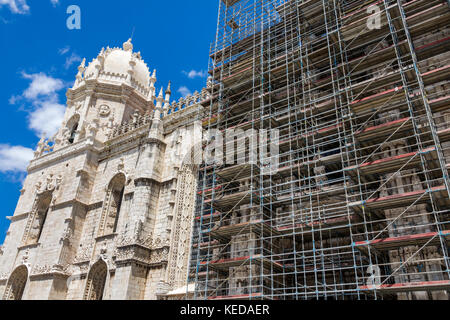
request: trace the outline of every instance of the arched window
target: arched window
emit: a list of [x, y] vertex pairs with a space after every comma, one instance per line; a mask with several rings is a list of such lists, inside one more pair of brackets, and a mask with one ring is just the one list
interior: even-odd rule
[[76, 114], [67, 122], [68, 136], [67, 138], [69, 143], [72, 144], [74, 143], [78, 132], [79, 126], [80, 116], [77, 114]]
[[37, 203], [37, 205], [30, 218], [25, 241], [25, 245], [30, 245], [38, 243], [41, 237], [45, 222], [47, 218], [48, 213], [50, 209], [51, 200], [52, 198], [50, 194], [46, 194], [41, 196]]
[[102, 259], [92, 266], [88, 276], [84, 297], [84, 300], [102, 300], [104, 292], [107, 276], [108, 269], [106, 264]]
[[111, 181], [109, 185], [103, 209], [102, 216], [100, 224], [99, 233], [100, 236], [112, 234], [117, 231], [118, 222], [122, 205], [123, 198], [125, 189], [126, 178], [124, 174], [117, 174]]
[[78, 123], [74, 123], [76, 124], [72, 127], [69, 138], [69, 143], [72, 144], [74, 143], [75, 139], [79, 124]]
[[28, 270], [26, 266], [20, 266], [12, 273], [9, 279], [4, 293], [3, 300], [22, 300], [23, 295], [25, 287], [27, 282], [28, 276]]

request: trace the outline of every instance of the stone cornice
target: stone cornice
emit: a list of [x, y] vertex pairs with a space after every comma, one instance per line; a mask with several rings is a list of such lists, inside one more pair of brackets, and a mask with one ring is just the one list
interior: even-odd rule
[[[77, 199], [72, 199], [67, 201], [66, 201], [52, 205], [53, 210], [54, 209], [60, 209], [66, 207], [77, 205], [79, 205], [87, 209], [88, 210], [92, 210], [91, 208], [95, 206], [101, 206], [103, 203], [103, 201], [98, 201], [93, 203], [87, 204]], [[17, 214], [11, 217], [6, 218], [12, 222], [15, 222], [20, 220], [25, 219], [32, 213], [30, 212], [27, 212], [23, 213]]]
[[100, 162], [115, 155], [120, 154], [146, 144], [157, 143], [157, 144], [166, 145], [164, 141], [147, 137], [149, 130], [149, 124], [121, 136], [115, 138], [107, 142], [105, 147], [101, 150], [99, 160]]
[[26, 212], [24, 213], [16, 214], [16, 215], [9, 217], [7, 217], [8, 220], [12, 222], [14, 222], [24, 219], [28, 218], [28, 216], [32, 213], [30, 212]]
[[54, 151], [31, 161], [28, 170], [29, 173], [43, 167], [49, 163], [53, 163], [61, 160], [66, 159], [74, 155], [89, 151], [99, 153], [103, 145], [100, 142], [96, 141], [94, 146], [87, 143], [87, 138], [73, 145], [70, 145]]
[[148, 267], [157, 267], [165, 265], [168, 263], [169, 247], [164, 247], [156, 249], [147, 248], [142, 245], [136, 244], [127, 245], [118, 247], [115, 252], [116, 262], [117, 265], [125, 264], [130, 263], [134, 263]]
[[65, 278], [70, 276], [69, 270], [69, 266], [61, 266], [55, 265], [51, 266], [47, 265], [42, 266], [38, 265], [35, 265], [32, 269], [30, 276], [30, 279], [32, 279], [50, 277], [65, 277]]
[[69, 100], [73, 100], [83, 95], [87, 91], [92, 94], [92, 93], [99, 97], [106, 94], [107, 95], [122, 96], [125, 92], [136, 96], [137, 100], [141, 102], [141, 104], [148, 105], [153, 105], [153, 102], [145, 96], [138, 90], [134, 87], [126, 83], [122, 82], [118, 82], [116, 83], [113, 81], [98, 79], [89, 79], [84, 81], [81, 85], [76, 88], [72, 88], [68, 89], [66, 95]]

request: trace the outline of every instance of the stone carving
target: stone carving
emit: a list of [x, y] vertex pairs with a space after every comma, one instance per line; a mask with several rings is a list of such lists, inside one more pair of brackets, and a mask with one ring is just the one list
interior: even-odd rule
[[110, 136], [111, 139], [117, 137], [121, 136], [128, 133], [132, 132], [145, 126], [150, 124], [152, 119], [153, 119], [153, 114], [148, 113], [144, 115], [139, 114], [137, 117], [135, 117], [129, 122], [123, 124], [114, 128], [111, 133]]
[[92, 254], [93, 246], [90, 242], [90, 244], [84, 245], [80, 245], [80, 247], [74, 260], [74, 264], [77, 264], [82, 263], [88, 261], [90, 261]]
[[46, 192], [52, 192], [58, 189], [62, 183], [63, 179], [62, 175], [59, 175], [49, 174], [46, 179], [45, 182], [40, 181], [36, 183], [35, 188], [36, 188], [36, 192], [38, 195], [42, 194]]
[[69, 224], [63, 232], [61, 239], [62, 242], [68, 242], [72, 239], [73, 235], [73, 227]]
[[99, 120], [97, 119], [95, 119], [91, 122], [87, 123], [86, 128], [86, 140], [87, 140], [86, 144], [89, 145], [93, 145], [95, 141], [96, 135], [98, 131], [99, 127]]
[[43, 135], [38, 143], [34, 156], [35, 159], [40, 157], [47, 153], [52, 152], [53, 150], [53, 146], [55, 145], [51, 145], [52, 141], [48, 139], [45, 138], [45, 134], [43, 134]]
[[116, 263], [122, 263], [132, 261], [142, 264], [147, 265], [157, 265], [163, 263], [167, 263], [168, 260], [169, 248], [164, 248], [153, 250], [141, 246], [135, 245], [130, 246], [117, 248], [114, 255], [116, 258]]
[[68, 265], [63, 266], [59, 265], [36, 265], [32, 268], [31, 275], [32, 276], [37, 277], [35, 276], [51, 275], [57, 273], [66, 275], [70, 275], [70, 266]]
[[28, 264], [29, 254], [30, 253], [28, 248], [24, 253], [22, 257], [22, 261], [21, 261], [23, 265], [24, 265]]
[[185, 165], [182, 169], [179, 174], [178, 194], [176, 204], [177, 211], [175, 221], [174, 233], [172, 237], [171, 248], [169, 283], [176, 286], [181, 286], [185, 283], [187, 271], [189, 247], [190, 243], [190, 236], [194, 211], [196, 180], [194, 173], [190, 167]]
[[0, 273], [0, 281], [7, 281], [9, 276], [9, 274], [7, 273]]
[[132, 51], [133, 49], [132, 39], [131, 38], [127, 40], [123, 45], [123, 50], [126, 51]]
[[99, 111], [99, 116], [102, 117], [108, 117], [111, 113], [111, 109], [108, 105], [104, 104], [102, 104], [101, 106], [100, 104]]
[[75, 110], [78, 112], [80, 110], [84, 103], [83, 101], [79, 101], [75, 103], [74, 104]]

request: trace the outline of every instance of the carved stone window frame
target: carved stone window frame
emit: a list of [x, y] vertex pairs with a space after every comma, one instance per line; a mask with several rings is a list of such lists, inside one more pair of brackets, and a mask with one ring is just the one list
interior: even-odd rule
[[[25, 229], [24, 234], [22, 238], [22, 247], [33, 246], [38, 245], [39, 241], [42, 236], [42, 232], [49, 214], [51, 213], [53, 198], [53, 191], [45, 191], [36, 195], [32, 210], [28, 217], [27, 223]], [[44, 220], [41, 224], [38, 238], [37, 238], [36, 242], [29, 243], [29, 238], [31, 234], [32, 227], [39, 215], [40, 210], [40, 206], [43, 202], [48, 202], [48, 203], [45, 215]]]
[[4, 292], [2, 300], [22, 300], [25, 290], [29, 281], [30, 269], [25, 265], [20, 265], [14, 269], [9, 278]]
[[92, 265], [87, 275], [86, 280], [86, 284], [83, 296], [83, 300], [103, 300], [105, 293], [106, 285], [108, 281], [109, 277], [109, 270], [108, 263], [102, 259], [100, 259]]
[[[122, 172], [119, 172], [111, 179], [106, 190], [106, 195], [104, 201], [97, 233], [97, 238], [102, 238], [106, 236], [113, 235], [116, 233], [118, 224], [120, 217], [120, 213], [123, 207], [122, 205], [124, 200], [125, 190], [127, 179], [126, 174]], [[112, 232], [107, 232], [107, 226], [108, 216], [110, 212], [112, 206], [114, 193], [116, 187], [120, 187], [122, 189], [118, 206], [119, 206], [115, 219], [115, 226]]]

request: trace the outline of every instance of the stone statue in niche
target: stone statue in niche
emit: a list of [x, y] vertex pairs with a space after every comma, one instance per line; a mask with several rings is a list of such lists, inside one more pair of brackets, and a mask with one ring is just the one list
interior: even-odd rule
[[94, 119], [92, 122], [87, 124], [87, 137], [86, 135], [88, 145], [93, 145], [95, 140], [96, 135], [98, 131], [99, 125], [99, 121], [98, 119]]

